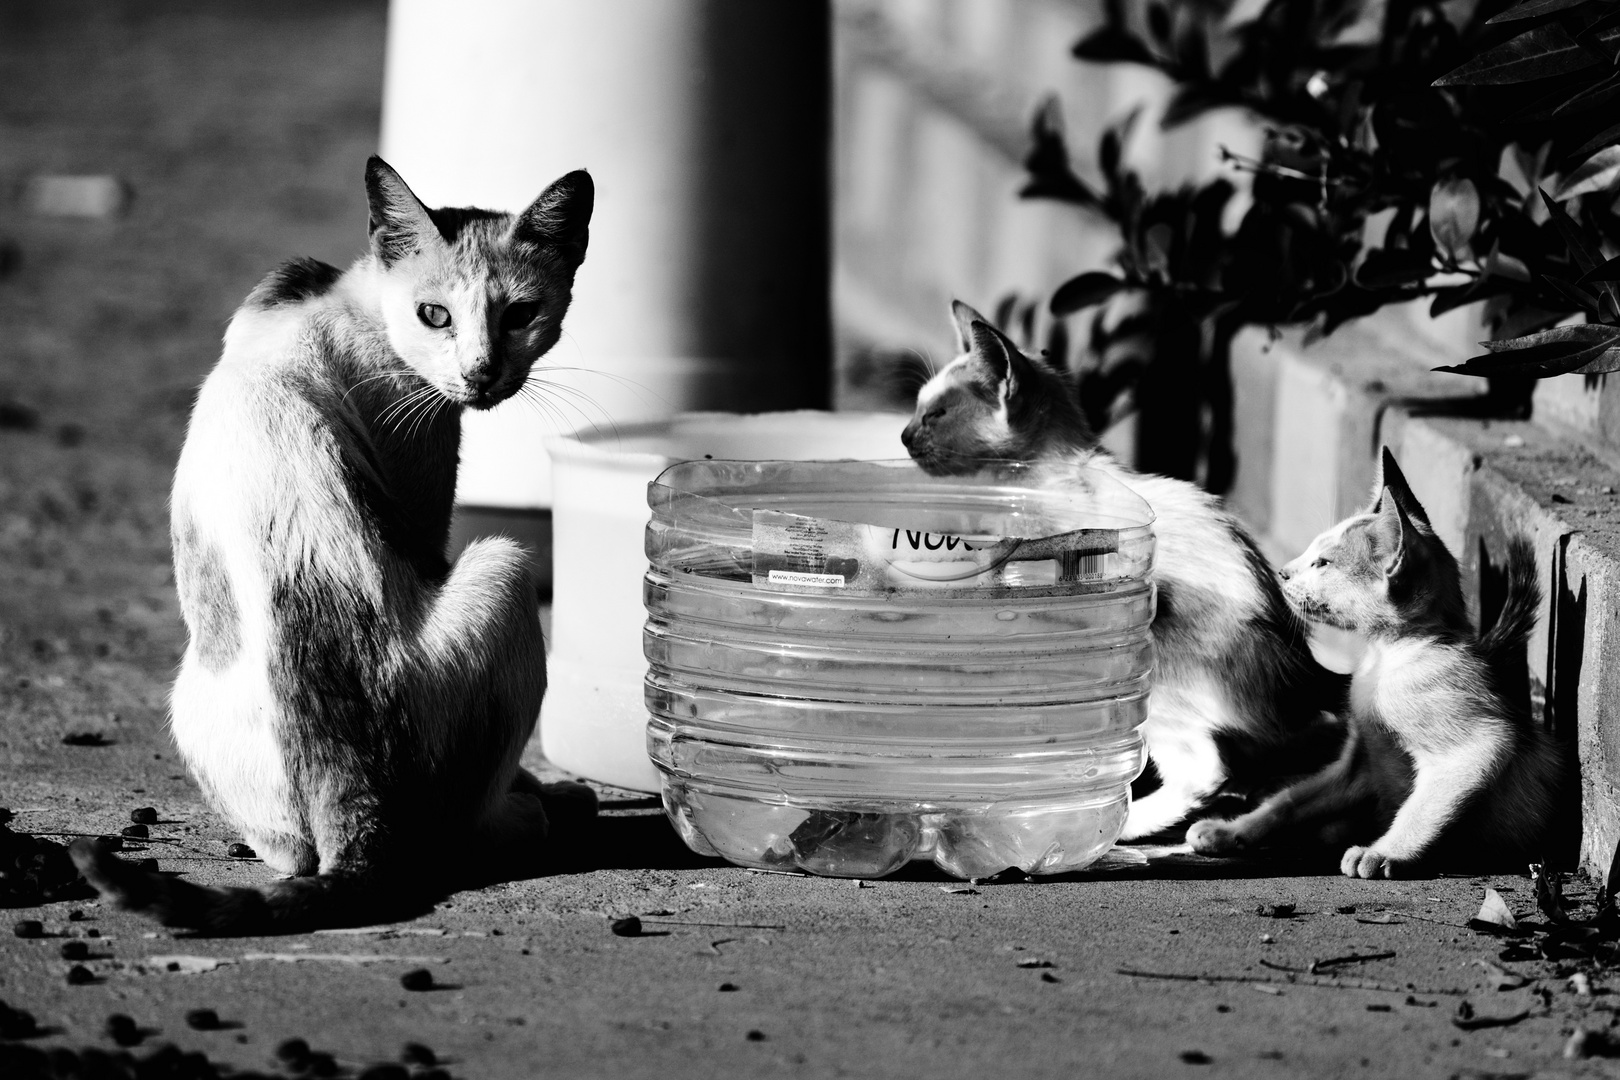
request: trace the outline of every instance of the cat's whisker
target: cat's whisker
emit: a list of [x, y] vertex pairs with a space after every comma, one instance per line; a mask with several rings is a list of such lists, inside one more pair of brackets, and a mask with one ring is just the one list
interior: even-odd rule
[[[566, 418], [568, 410], [580, 417], [577, 421], [564, 420], [566, 432], [579, 432], [588, 428], [593, 435], [599, 436], [610, 435], [615, 441], [622, 437], [618, 427], [609, 414], [592, 399], [573, 388], [561, 387], [549, 384], [535, 384], [532, 391], [539, 400], [544, 400]], [[601, 417], [601, 424], [578, 402], [573, 398], [583, 398], [585, 403], [594, 406]], [[603, 423], [609, 430], [604, 432]]]
[[600, 433], [595, 421], [580, 402], [592, 406], [610, 428], [615, 439], [620, 437], [619, 429], [607, 410], [582, 390], [567, 385], [547, 382], [543, 380], [532, 380], [524, 385], [534, 392], [542, 395], [551, 394], [556, 405], [571, 407], [595, 432]]

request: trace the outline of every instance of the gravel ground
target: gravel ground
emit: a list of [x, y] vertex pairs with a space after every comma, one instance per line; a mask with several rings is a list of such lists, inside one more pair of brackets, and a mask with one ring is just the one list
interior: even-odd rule
[[[604, 819], [550, 875], [457, 894], [396, 931], [188, 941], [85, 899], [14, 909], [6, 920], [40, 920], [45, 937], [0, 936], [0, 999], [34, 1014], [44, 1033], [3, 1047], [115, 1049], [104, 1022], [114, 1012], [134, 1019], [140, 1058], [169, 1042], [238, 1069], [272, 1070], [274, 1048], [297, 1035], [352, 1074], [416, 1041], [432, 1047], [455, 1076], [1239, 1076], [1610, 1075], [1605, 1061], [1560, 1056], [1572, 1030], [1606, 1031], [1616, 1009], [1605, 969], [1572, 945], [1531, 948], [1465, 927], [1492, 884], [1522, 916], [1536, 909], [1525, 879], [1450, 878], [1394, 884], [1342, 880], [1322, 865], [1241, 867], [1148, 850], [1060, 881], [962, 887], [926, 871], [869, 884], [752, 873], [688, 854], [649, 799], [607, 790]], [[117, 832], [135, 806], [159, 810], [144, 856], [204, 882], [262, 882], [264, 867], [225, 855], [233, 837], [178, 768], [164, 729], [164, 695], [183, 642], [167, 555], [165, 493], [193, 390], [214, 358], [225, 318], [266, 268], [294, 253], [344, 263], [360, 251], [366, 215], [358, 176], [377, 133], [385, 7], [380, 2], [211, 3], [12, 0], [0, 7], [0, 244], [0, 401], [0, 803], [19, 811], [15, 830]], [[126, 212], [102, 219], [41, 216], [32, 209], [35, 176], [114, 175], [131, 193]], [[1514, 970], [1527, 985], [1501, 991], [1483, 960]], [[1505, 1026], [1457, 1026], [1462, 1002], [1475, 1018], [1525, 1016]], [[645, 936], [615, 936], [612, 918], [642, 915]], [[407, 992], [400, 975], [425, 966], [436, 988]], [[184, 1017], [203, 1006], [218, 1013], [220, 1027], [198, 1031]], [[1573, 880], [1571, 899], [1590, 903], [1591, 883]], [[1573, 972], [1587, 973], [1590, 995], [1570, 987]], [[433, 875], [437, 853], [422, 851], [422, 874]], [[69, 983], [76, 962], [92, 981]]]

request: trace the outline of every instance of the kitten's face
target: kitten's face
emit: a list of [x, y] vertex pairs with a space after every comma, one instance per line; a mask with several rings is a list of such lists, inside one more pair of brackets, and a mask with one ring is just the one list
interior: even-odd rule
[[1014, 457], [1014, 438], [1008, 422], [1008, 411], [1002, 396], [1000, 383], [973, 355], [959, 356], [933, 377], [920, 389], [914, 415], [900, 436], [910, 456], [931, 475], [952, 475], [973, 472], [986, 460]]
[[447, 398], [470, 408], [487, 409], [518, 392], [535, 361], [556, 343], [570, 299], [574, 274], [584, 255], [594, 192], [588, 174], [572, 173], [553, 184], [523, 213], [515, 216], [470, 209], [427, 210], [387, 165], [375, 158], [366, 175], [372, 207], [372, 245], [380, 270], [383, 318], [390, 344], [412, 369]]
[[1284, 594], [1307, 619], [1343, 629], [1365, 633], [1398, 631], [1433, 623], [1449, 624], [1457, 618], [1462, 604], [1457, 566], [1431, 527], [1423, 509], [1411, 492], [1394, 459], [1386, 449], [1379, 493], [1367, 511], [1351, 517], [1316, 537], [1304, 552], [1279, 570]]
[[1083, 418], [1058, 375], [1024, 356], [1009, 339], [989, 325], [976, 311], [959, 301], [952, 305], [962, 353], [920, 389], [914, 415], [900, 436], [911, 457], [932, 475], [956, 475], [975, 471], [989, 461], [1029, 461], [1084, 441], [1088, 436]]
[[1346, 630], [1366, 630], [1388, 622], [1395, 613], [1389, 595], [1387, 567], [1396, 553], [1390, 550], [1390, 538], [1380, 532], [1377, 514], [1363, 514], [1347, 519], [1315, 538], [1303, 553], [1279, 570], [1286, 598], [1308, 619]]

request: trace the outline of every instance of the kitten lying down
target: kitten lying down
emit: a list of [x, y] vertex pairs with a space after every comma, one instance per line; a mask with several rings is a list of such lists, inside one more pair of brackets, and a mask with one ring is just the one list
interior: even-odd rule
[[509, 874], [545, 840], [554, 819], [592, 816], [596, 798], [584, 785], [542, 785], [518, 763], [536, 721], [546, 680], [537, 596], [524, 552], [504, 537], [479, 540], [452, 562], [446, 558], [463, 408], [487, 409], [525, 389], [533, 363], [557, 341], [576, 269], [584, 258], [595, 189], [584, 171], [559, 178], [518, 216], [467, 208], [428, 209], [380, 158], [366, 166], [371, 251], [345, 271], [308, 259], [286, 263], [256, 287], [229, 323], [222, 356], [199, 393], [177, 469], [171, 503], [176, 582], [190, 640], [170, 700], [173, 739], [206, 797], [284, 879], [256, 889], [207, 889], [170, 876], [145, 873], [83, 841], [72, 849], [81, 872], [109, 898], [175, 925], [231, 933], [274, 932], [388, 917], [389, 907], [470, 875]]
[[1521, 658], [1540, 602], [1533, 556], [1522, 543], [1510, 550], [1508, 596], [1495, 625], [1478, 637], [1467, 617], [1457, 563], [1435, 533], [1387, 448], [1378, 492], [1370, 508], [1324, 533], [1282, 570], [1285, 594], [1308, 618], [1365, 635], [1369, 648], [1352, 675], [1347, 739], [1338, 759], [1325, 769], [1279, 792], [1234, 821], [1197, 821], [1187, 834], [1194, 851], [1224, 855], [1314, 832], [1327, 843], [1344, 844], [1341, 873], [1362, 878], [1411, 876], [1427, 864], [1515, 865], [1545, 857], [1565, 774], [1560, 748], [1502, 688], [1497, 673]]
[[1132, 804], [1123, 839], [1138, 839], [1166, 830], [1201, 809], [1227, 785], [1274, 784], [1323, 760], [1316, 752], [1291, 769], [1275, 762], [1299, 762], [1300, 736], [1318, 728], [1322, 712], [1335, 713], [1342, 705], [1344, 679], [1322, 668], [1310, 654], [1303, 621], [1282, 597], [1278, 580], [1243, 527], [1209, 494], [1182, 480], [1133, 472], [1101, 450], [1086, 423], [1069, 380], [1040, 360], [1032, 359], [970, 307], [958, 301], [952, 306], [962, 353], [923, 386], [902, 439], [915, 462], [934, 475], [970, 474], [1006, 461], [1080, 464], [1112, 475], [1146, 499], [1157, 513], [1155, 570], [1158, 606], [1153, 626], [1157, 663], [1143, 736], [1163, 786]]

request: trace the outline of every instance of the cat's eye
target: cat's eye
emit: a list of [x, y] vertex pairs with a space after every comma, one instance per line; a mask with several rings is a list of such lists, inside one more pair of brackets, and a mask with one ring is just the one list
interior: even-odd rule
[[523, 329], [532, 323], [538, 314], [540, 306], [538, 302], [530, 301], [521, 301], [509, 304], [502, 313], [499, 324], [500, 330], [505, 333]]
[[926, 423], [936, 421], [945, 415], [947, 409], [943, 406], [935, 406], [925, 412], [922, 419]]
[[417, 304], [416, 312], [419, 319], [422, 323], [432, 328], [439, 329], [447, 327], [451, 321], [450, 313], [446, 308], [440, 305], [428, 303]]

